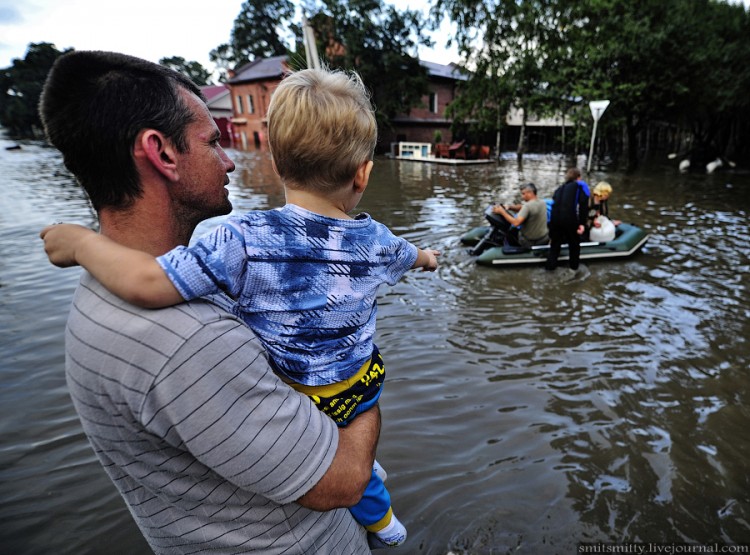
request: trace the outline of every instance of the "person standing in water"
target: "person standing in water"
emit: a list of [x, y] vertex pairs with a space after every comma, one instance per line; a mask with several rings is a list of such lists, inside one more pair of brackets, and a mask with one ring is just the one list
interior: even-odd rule
[[578, 168], [571, 168], [566, 171], [564, 183], [558, 187], [553, 195], [553, 202], [549, 224], [550, 246], [545, 268], [549, 271], [555, 271], [563, 243], [567, 243], [569, 254], [569, 269], [575, 273], [579, 268], [580, 252], [580, 239], [584, 232], [588, 210], [588, 193], [580, 181], [581, 173]]

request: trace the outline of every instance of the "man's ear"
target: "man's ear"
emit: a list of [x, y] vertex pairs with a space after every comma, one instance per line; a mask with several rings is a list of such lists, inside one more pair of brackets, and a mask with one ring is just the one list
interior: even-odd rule
[[359, 166], [355, 175], [354, 184], [355, 191], [362, 193], [366, 188], [369, 181], [370, 174], [374, 165], [373, 161], [369, 160], [364, 162]]
[[139, 135], [136, 140], [134, 156], [137, 158], [145, 158], [154, 170], [161, 174], [170, 181], [179, 181], [179, 176], [177, 162], [176, 150], [172, 144], [161, 132], [151, 129], [144, 129]]

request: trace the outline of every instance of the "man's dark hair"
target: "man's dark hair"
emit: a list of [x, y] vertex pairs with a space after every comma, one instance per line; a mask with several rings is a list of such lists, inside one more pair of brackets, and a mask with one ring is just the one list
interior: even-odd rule
[[137, 58], [118, 53], [94, 51], [73, 51], [58, 57], [49, 73], [40, 99], [40, 115], [49, 141], [62, 152], [65, 165], [75, 176], [88, 195], [96, 211], [104, 207], [127, 208], [142, 192], [132, 153], [134, 142], [139, 132], [147, 128], [159, 131], [172, 141], [179, 153], [187, 151], [186, 128], [194, 119], [194, 115], [180, 95], [181, 88], [204, 99], [199, 89], [190, 79], [168, 68]]
[[530, 182], [529, 183], [523, 184], [520, 188], [521, 191], [528, 189], [535, 195], [537, 194], [537, 189], [534, 183]]
[[566, 182], [569, 181], [573, 181], [577, 180], [581, 178], [581, 170], [575, 167], [571, 167], [573, 168], [569, 168], [566, 172], [565, 177]]

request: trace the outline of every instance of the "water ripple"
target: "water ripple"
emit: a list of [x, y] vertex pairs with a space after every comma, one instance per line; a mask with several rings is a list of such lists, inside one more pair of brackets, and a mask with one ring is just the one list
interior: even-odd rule
[[[416, 244], [441, 250], [441, 265], [436, 273], [410, 272], [395, 286], [381, 288], [377, 342], [385, 355], [388, 377], [382, 399], [383, 427], [377, 459], [387, 468], [395, 508], [410, 530], [408, 553], [573, 553], [580, 542], [675, 541], [746, 543], [750, 537], [750, 444], [744, 436], [750, 416], [749, 363], [750, 311], [747, 215], [750, 210], [750, 175], [684, 176], [659, 165], [637, 174], [595, 173], [589, 181], [608, 180], [615, 188], [610, 208], [616, 218], [643, 226], [652, 235], [643, 253], [625, 261], [589, 264], [584, 279], [566, 284], [540, 267], [499, 269], [478, 267], [457, 239], [466, 230], [482, 223], [481, 211], [491, 202], [516, 200], [520, 183], [532, 180], [547, 197], [560, 181], [567, 161], [557, 156], [530, 156], [521, 168], [511, 159], [485, 166], [449, 167], [378, 159], [360, 208]], [[0, 150], [2, 218], [0, 252], [0, 342], [4, 363], [0, 375], [0, 520], [0, 544], [7, 553], [94, 554], [105, 544], [114, 555], [147, 551], [134, 524], [86, 443], [68, 397], [63, 371], [63, 327], [79, 270], [59, 270], [47, 264], [37, 234], [41, 226], [58, 219], [96, 224], [85, 198], [53, 150], [32, 142], [16, 153]], [[238, 164], [228, 187], [236, 212], [281, 206], [284, 194], [266, 151], [230, 152]], [[203, 232], [222, 220], [214, 219], [200, 227]]]

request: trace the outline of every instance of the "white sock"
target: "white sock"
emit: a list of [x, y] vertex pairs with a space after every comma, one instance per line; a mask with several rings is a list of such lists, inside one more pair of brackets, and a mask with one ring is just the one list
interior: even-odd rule
[[381, 536], [386, 536], [393, 532], [400, 523], [397, 518], [393, 515], [389, 523], [382, 529], [375, 533]]
[[383, 482], [385, 482], [387, 478], [387, 473], [383, 467], [381, 466], [377, 460], [375, 460], [373, 465], [373, 469]]
[[389, 543], [394, 542], [398, 542], [391, 545], [399, 545], [405, 541], [407, 533], [406, 529], [393, 513], [393, 515], [389, 523], [381, 530], [375, 533], [376, 536], [384, 541], [389, 540]]

